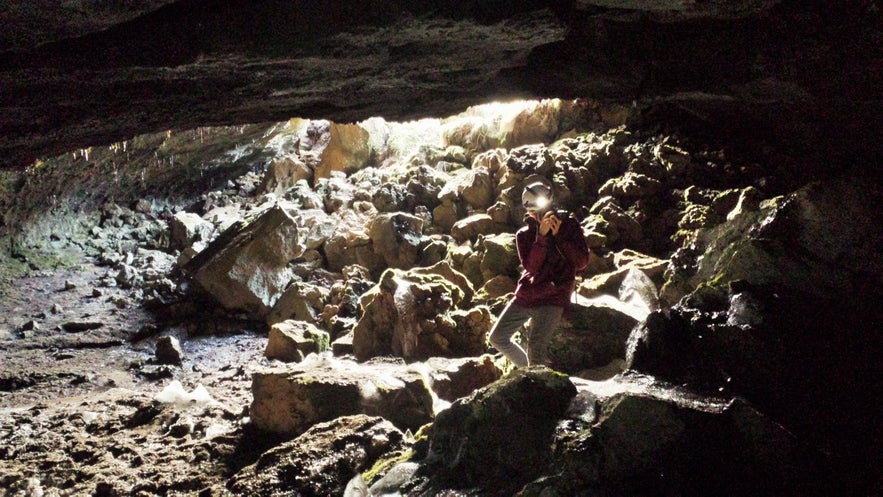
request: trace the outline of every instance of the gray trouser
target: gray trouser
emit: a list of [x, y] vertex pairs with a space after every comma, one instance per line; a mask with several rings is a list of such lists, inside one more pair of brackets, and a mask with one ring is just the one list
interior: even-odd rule
[[[553, 332], [557, 329], [564, 309], [559, 306], [551, 306], [523, 307], [516, 304], [513, 300], [506, 307], [490, 332], [488, 339], [491, 344], [518, 367], [525, 367], [532, 364], [540, 365], [545, 363], [547, 348]], [[532, 325], [528, 328], [526, 337], [527, 351], [512, 340], [513, 335], [523, 327], [529, 319]]]

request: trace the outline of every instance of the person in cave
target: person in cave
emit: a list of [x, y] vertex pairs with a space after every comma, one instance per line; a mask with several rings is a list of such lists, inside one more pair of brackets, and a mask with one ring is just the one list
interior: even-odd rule
[[[516, 233], [517, 251], [523, 270], [517, 285], [514, 297], [508, 304], [495, 323], [488, 336], [489, 342], [518, 368], [545, 364], [548, 345], [552, 335], [557, 329], [564, 310], [569, 304], [574, 290], [576, 273], [587, 266], [589, 252], [581, 227], [573, 214], [553, 209], [552, 186], [545, 178], [538, 177], [528, 181], [522, 195], [522, 204], [525, 209], [524, 224]], [[526, 329], [526, 350], [512, 340], [514, 334], [522, 328]], [[532, 323], [529, 328], [524, 328], [529, 319]]]

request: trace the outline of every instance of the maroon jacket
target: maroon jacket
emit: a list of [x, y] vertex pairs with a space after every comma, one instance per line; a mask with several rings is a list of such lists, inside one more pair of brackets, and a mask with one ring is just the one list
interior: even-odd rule
[[519, 258], [524, 269], [515, 292], [515, 303], [524, 307], [551, 305], [566, 307], [569, 303], [574, 290], [576, 273], [586, 267], [589, 253], [582, 229], [576, 219], [569, 215], [563, 219], [557, 235], [548, 234], [544, 236], [539, 235], [539, 222], [531, 217], [527, 217], [526, 224], [516, 234], [516, 242]]

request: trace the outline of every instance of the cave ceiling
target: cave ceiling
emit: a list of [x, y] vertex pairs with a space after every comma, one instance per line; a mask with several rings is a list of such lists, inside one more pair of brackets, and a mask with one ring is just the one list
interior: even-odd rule
[[775, 108], [778, 116], [794, 110], [793, 120], [810, 121], [821, 115], [844, 136], [879, 131], [883, 64], [880, 12], [875, 1], [673, 0], [472, 1], [306, 0], [82, 0], [74, 1], [7, 2], [0, 11], [0, 168], [22, 168], [38, 158], [160, 130], [284, 120], [292, 116], [352, 122], [377, 115], [398, 120], [454, 114], [473, 104], [517, 98], [588, 98], [619, 103], [688, 100], [710, 103]]

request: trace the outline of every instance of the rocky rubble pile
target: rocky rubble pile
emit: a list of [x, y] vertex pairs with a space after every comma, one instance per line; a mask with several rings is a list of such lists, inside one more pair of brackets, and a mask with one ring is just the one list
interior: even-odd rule
[[[172, 313], [184, 304], [203, 320], [249, 323], [268, 332], [260, 363], [251, 368], [250, 398], [231, 437], [278, 442], [275, 447], [215, 482], [203, 481], [203, 494], [437, 495], [455, 491], [470, 495], [635, 495], [651, 491], [679, 495], [862, 495], [881, 482], [879, 471], [860, 472], [857, 461], [877, 459], [879, 433], [862, 436], [875, 420], [874, 351], [879, 350], [880, 309], [865, 304], [879, 298], [881, 219], [869, 218], [865, 206], [880, 201], [880, 193], [858, 182], [839, 179], [789, 192], [772, 191], [755, 168], [730, 165], [719, 152], [693, 151], [673, 138], [641, 135], [623, 125], [626, 116], [576, 102], [548, 101], [486, 119], [487, 107], [445, 120], [405, 125], [377, 120], [348, 125], [296, 119], [278, 125], [227, 155], [242, 172], [192, 203], [129, 209], [108, 204], [88, 246], [110, 270], [106, 277], [137, 301]], [[513, 237], [523, 215], [519, 195], [526, 180], [537, 174], [553, 182], [558, 206], [577, 217], [592, 251], [589, 267], [580, 275], [573, 305], [550, 346], [548, 366], [513, 371], [489, 350], [485, 337], [513, 289], [520, 270]], [[206, 323], [190, 323], [191, 330], [206, 331]]]

